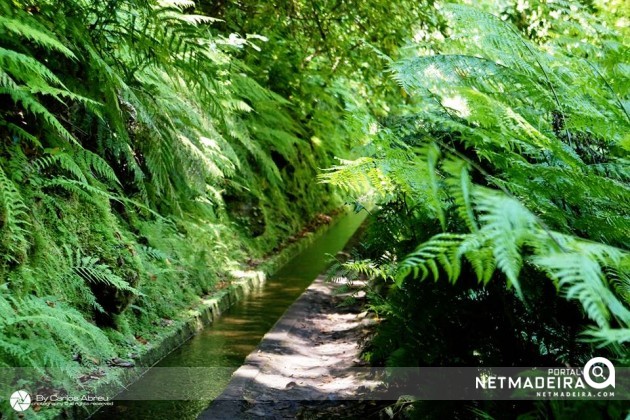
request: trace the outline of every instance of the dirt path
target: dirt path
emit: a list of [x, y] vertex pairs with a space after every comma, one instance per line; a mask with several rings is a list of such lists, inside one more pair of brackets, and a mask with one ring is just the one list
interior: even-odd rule
[[[360, 312], [360, 304], [340, 308], [338, 304], [349, 294], [340, 295], [333, 292], [342, 284], [326, 282], [321, 276], [298, 298], [269, 332], [265, 335], [257, 348], [246, 359], [244, 363], [235, 373], [227, 388], [198, 418], [203, 419], [293, 418], [314, 418], [332, 410], [337, 414], [353, 405], [360, 399], [362, 390], [375, 385], [352, 369], [362, 365], [359, 359], [360, 345], [373, 329], [375, 321]], [[358, 294], [359, 302], [364, 297]]]

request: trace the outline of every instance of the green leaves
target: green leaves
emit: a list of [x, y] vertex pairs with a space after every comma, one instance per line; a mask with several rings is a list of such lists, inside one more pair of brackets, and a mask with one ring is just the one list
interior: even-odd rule
[[30, 225], [28, 214], [28, 208], [25, 204], [21, 195], [12, 180], [8, 178], [2, 167], [0, 166], [0, 252], [2, 256], [0, 259], [3, 262], [19, 262], [24, 260], [29, 244], [29, 236], [28, 229]]
[[548, 247], [545, 255], [540, 255], [532, 259], [533, 263], [544, 269], [555, 282], [568, 299], [579, 299], [591, 319], [597, 322], [599, 328], [608, 328], [611, 324], [611, 319], [613, 316], [616, 322], [624, 326], [630, 325], [630, 311], [627, 307], [627, 295], [617, 295], [609, 279], [616, 279], [620, 282], [621, 290], [629, 282], [624, 274], [630, 261], [630, 254], [619, 249], [600, 244], [577, 240], [573, 238], [556, 235], [565, 251], [554, 252], [552, 247]]
[[[40, 99], [40, 95], [49, 95], [63, 102], [64, 97], [81, 102], [90, 103], [88, 99], [72, 93], [65, 87], [60, 79], [46, 64], [35, 57], [17, 40], [25, 40], [30, 41], [47, 51], [67, 59], [73, 59], [77, 57], [53, 35], [43, 30], [37, 22], [23, 13], [18, 17], [8, 17], [0, 16], [0, 93], [7, 94], [16, 105], [36, 117], [53, 134], [65, 141], [76, 144], [77, 140]], [[0, 114], [0, 121], [5, 121], [5, 116]]]
[[[624, 148], [630, 123], [622, 106], [628, 95], [619, 97], [609, 79], [625, 80], [630, 74], [609, 62], [619, 59], [615, 52], [604, 50], [586, 59], [547, 44], [543, 49], [521, 35], [513, 25], [470, 6], [447, 5], [443, 12], [451, 28], [444, 40], [410, 47], [412, 52], [392, 65], [394, 78], [409, 96], [404, 107], [373, 135], [364, 157], [337, 167], [324, 178], [351, 191], [363, 187], [380, 193], [380, 185], [393, 185], [388, 196], [380, 194], [383, 205], [403, 199], [409, 207], [440, 225], [443, 233], [429, 235], [419, 232], [426, 239], [403, 259], [395, 276], [397, 286], [403, 288], [410, 277], [445, 279], [453, 283], [465, 272], [472, 270], [480, 283], [503, 279], [524, 302], [541, 293], [544, 287], [521, 284], [535, 272], [546, 275], [565, 299], [579, 301], [585, 313], [601, 330], [601, 334], [589, 333], [599, 343], [612, 343], [617, 336], [623, 343], [630, 313], [627, 269], [630, 224], [627, 152]], [[394, 146], [399, 140], [409, 147], [405, 160], [398, 159]], [[614, 42], [620, 42], [620, 35], [611, 31], [601, 35]], [[381, 173], [381, 179], [366, 182], [366, 173]], [[406, 169], [425, 166], [409, 177]], [[406, 215], [408, 223], [415, 222], [411, 214]]]
[[[275, 31], [274, 25], [262, 24], [236, 35], [229, 29], [243, 25], [206, 16], [203, 5], [186, 0], [100, 1], [71, 0], [62, 2], [40, 1], [0, 1], [0, 95], [5, 99], [0, 114], [0, 278], [7, 279], [6, 292], [14, 301], [0, 301], [0, 309], [13, 316], [14, 306], [33, 304], [33, 318], [12, 324], [14, 328], [0, 331], [1, 364], [17, 363], [14, 355], [24, 350], [17, 342], [22, 339], [35, 349], [37, 332], [30, 326], [51, 323], [51, 310], [38, 306], [42, 299], [61, 311], [59, 318], [77, 326], [59, 325], [77, 333], [68, 345], [83, 349], [96, 344], [85, 331], [94, 321], [126, 347], [140, 332], [153, 332], [155, 319], [177, 316], [238, 266], [238, 261], [265, 256], [315, 215], [340, 204], [332, 191], [314, 183], [318, 168], [327, 165], [333, 153], [344, 154], [350, 147], [344, 121], [345, 109], [366, 109], [367, 90], [356, 100], [355, 95], [368, 85], [337, 77], [328, 87], [317, 70], [303, 79], [307, 89], [298, 83], [268, 81], [286, 70], [301, 68], [302, 56], [291, 63], [273, 59], [279, 45], [295, 46], [291, 37], [272, 42], [256, 30]], [[34, 350], [25, 364], [32, 365], [70, 360], [60, 332], [40, 340], [51, 352]], [[277, 11], [261, 1], [262, 9]], [[353, 69], [342, 61], [334, 65]]]
[[114, 349], [104, 333], [97, 327], [87, 322], [81, 313], [53, 296], [17, 298], [8, 294], [6, 288], [0, 287], [0, 356], [0, 367], [23, 368], [32, 368], [41, 375], [53, 378], [66, 386], [73, 386], [74, 378], [78, 371], [78, 364], [69, 362], [74, 354], [80, 354], [91, 358], [111, 357], [114, 353]]
[[400, 265], [396, 278], [396, 284], [400, 287], [407, 276], [412, 271], [415, 278], [422, 272], [421, 280], [426, 279], [430, 272], [436, 281], [440, 278], [440, 274], [438, 264], [443, 268], [450, 281], [456, 281], [460, 273], [460, 257], [457, 252], [462, 242], [466, 237], [465, 235], [443, 233], [435, 236], [428, 241], [421, 245], [414, 251], [410, 253]]
[[70, 260], [70, 275], [74, 274], [80, 277], [88, 283], [98, 283], [112, 287], [118, 290], [131, 292], [137, 295], [140, 293], [119, 276], [115, 275], [107, 265], [100, 263], [98, 258], [84, 255], [78, 250], [74, 253], [66, 248], [67, 256]]
[[421, 270], [423, 280], [430, 272], [436, 280], [440, 277], [438, 262], [451, 282], [455, 282], [461, 273], [461, 259], [466, 258], [474, 268], [479, 281], [486, 283], [494, 271], [495, 267], [502, 271], [519, 296], [523, 298], [518, 279], [522, 264], [521, 247], [530, 240], [531, 233], [535, 230], [535, 218], [518, 201], [484, 190], [473, 193], [475, 207], [479, 214], [478, 219], [473, 219], [474, 225], [481, 227], [469, 234], [456, 234], [450, 233], [438, 234], [409, 254], [402, 263], [398, 277], [398, 283], [402, 282], [411, 269], [416, 278]]
[[480, 231], [480, 235], [490, 241], [497, 267], [503, 272], [519, 296], [522, 297], [522, 292], [519, 285], [518, 278], [522, 265], [521, 248], [536, 223], [534, 216], [529, 212], [516, 200], [482, 191], [477, 196], [477, 209], [479, 213], [479, 220], [483, 225]]
[[[48, 50], [52, 50], [60, 53], [69, 58], [76, 58], [73, 52], [53, 35], [34, 22], [34, 19], [25, 17], [22, 13], [18, 18], [6, 16], [0, 16], [0, 29], [4, 32], [8, 32], [13, 36], [19, 38], [23, 38], [33, 42], [43, 48]], [[4, 10], [8, 6], [3, 6]]]

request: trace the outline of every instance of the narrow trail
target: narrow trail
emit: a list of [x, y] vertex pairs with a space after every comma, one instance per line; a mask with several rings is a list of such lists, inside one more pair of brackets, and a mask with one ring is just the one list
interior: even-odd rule
[[[360, 303], [364, 298], [363, 292], [355, 293], [358, 303], [351, 306], [338, 306], [351, 292], [343, 294], [334, 293], [343, 283], [326, 282], [320, 275], [289, 308], [235, 373], [226, 389], [199, 417], [199, 419], [300, 418], [314, 418], [332, 409], [337, 414], [361, 398], [361, 391], [375, 385], [352, 369], [363, 364], [360, 360], [361, 344], [373, 329], [376, 322], [361, 311]], [[359, 283], [350, 286], [356, 292]]]

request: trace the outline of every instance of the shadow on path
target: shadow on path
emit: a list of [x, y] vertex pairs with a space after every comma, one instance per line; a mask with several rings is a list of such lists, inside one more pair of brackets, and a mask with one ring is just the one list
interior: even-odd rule
[[[378, 383], [369, 379], [355, 367], [360, 366], [360, 344], [371, 331], [376, 321], [359, 312], [361, 306], [340, 307], [339, 303], [350, 294], [335, 294], [335, 290], [344, 283], [330, 283], [320, 276], [292, 305], [262, 340], [258, 346], [245, 360], [243, 365], [236, 371], [224, 392], [200, 415], [200, 419], [299, 418], [332, 407], [343, 409], [344, 405], [362, 399], [362, 390], [376, 387]], [[359, 303], [363, 300], [362, 291], [357, 295]]]

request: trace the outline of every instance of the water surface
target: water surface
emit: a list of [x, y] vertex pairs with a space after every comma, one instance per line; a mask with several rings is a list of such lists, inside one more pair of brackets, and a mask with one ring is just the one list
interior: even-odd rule
[[[335, 254], [342, 249], [358, 228], [366, 216], [364, 212], [345, 216], [312, 244], [268, 279], [263, 287], [253, 292], [228, 310], [218, 319], [169, 355], [156, 365], [155, 372], [173, 372], [173, 375], [158, 375], [151, 372], [134, 384], [124, 393], [118, 396], [114, 406], [99, 411], [91, 418], [98, 419], [127, 418], [132, 419], [195, 419], [223, 390], [229, 382], [232, 374], [291, 304], [330, 263], [330, 254]], [[188, 399], [164, 399], [175, 394], [179, 395], [189, 395]]]

